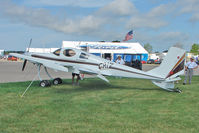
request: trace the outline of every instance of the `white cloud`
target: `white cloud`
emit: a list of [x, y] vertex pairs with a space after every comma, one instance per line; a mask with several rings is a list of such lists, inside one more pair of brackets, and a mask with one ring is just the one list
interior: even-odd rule
[[187, 13], [198, 12], [199, 10], [199, 1], [197, 0], [178, 0], [177, 3], [178, 8], [180, 9], [180, 13]]
[[96, 17], [91, 15], [84, 17], [81, 19], [74, 20], [67, 18], [63, 18], [61, 19], [51, 14], [48, 10], [44, 9], [27, 8], [27, 7], [17, 5], [11, 2], [7, 1], [1, 1], [0, 4], [0, 10], [4, 16], [8, 17], [10, 20], [14, 22], [25, 23], [25, 24], [39, 27], [44, 27], [58, 31], [66, 33], [73, 33], [82, 34], [89, 33], [89, 32], [97, 30], [102, 25], [103, 21], [104, 20], [99, 19]]
[[99, 30], [101, 26], [104, 22], [103, 20], [98, 18], [91, 15], [85, 17], [80, 20], [70, 20], [66, 25], [62, 24], [61, 27], [59, 25], [58, 29], [59, 27], [61, 32], [62, 31], [65, 33], [76, 33], [81, 35], [82, 34], [93, 34], [93, 33], [98, 31], [98, 28]]
[[[188, 14], [189, 18], [191, 22], [199, 22], [199, 13], [198, 0], [177, 0], [177, 2], [172, 1], [163, 4], [161, 0], [154, 0], [157, 1], [161, 1], [162, 5], [155, 3], [151, 4], [156, 7], [151, 8], [144, 6], [148, 9], [142, 11], [138, 8], [134, 7], [139, 3], [132, 3], [136, 0], [104, 0], [100, 1], [94, 0], [37, 0], [28, 0], [30, 1], [22, 0], [26, 3], [15, 4], [10, 0], [0, 0], [0, 17], [6, 18], [15, 24], [29, 25], [35, 27], [43, 27], [41, 28], [34, 28], [39, 31], [38, 35], [44, 34], [48, 29], [58, 31], [66, 34], [52, 32], [53, 34], [57, 34], [57, 36], [46, 43], [56, 40], [61, 40], [58, 36], [65, 39], [79, 40], [103, 40], [107, 41], [116, 40], [122, 40], [128, 30], [131, 29], [135, 30], [134, 33], [134, 41], [138, 41], [142, 43], [150, 43], [157, 49], [166, 49], [170, 46], [174, 45], [178, 42], [184, 44], [191, 40], [188, 35], [182, 32], [185, 29], [181, 29], [177, 32], [175, 32], [170, 28], [174, 26], [169, 27], [172, 22], [177, 22], [181, 14]], [[75, 7], [81, 7], [85, 8], [87, 14], [92, 10], [86, 8], [95, 8], [95, 12], [92, 12], [88, 15], [85, 15], [83, 11], [81, 14], [76, 13], [73, 17], [71, 13], [74, 11], [64, 13], [64, 15], [60, 15], [60, 13], [54, 12], [54, 8], [45, 8], [48, 6], [52, 6], [59, 10], [64, 9], [56, 6], [69, 6], [71, 10], [78, 8]], [[169, 32], [163, 32], [166, 28]], [[170, 19], [175, 16], [175, 20]], [[48, 33], [45, 38], [48, 38]], [[40, 40], [44, 39], [41, 36]], [[39, 7], [45, 7], [43, 8], [37, 8]], [[189, 24], [186, 22], [187, 26]]]
[[157, 29], [165, 26], [169, 24], [168, 23], [158, 18], [145, 16], [146, 15], [141, 15], [139, 16], [133, 16], [129, 21], [127, 24], [127, 28], [146, 28]]
[[97, 12], [100, 14], [107, 15], [122, 16], [128, 16], [134, 13], [137, 13], [137, 10], [133, 3], [128, 0], [114, 0], [114, 1], [103, 7]]
[[164, 17], [170, 13], [171, 11], [172, 13], [173, 8], [169, 10], [168, 11], [168, 6], [169, 8], [170, 4], [163, 4], [165, 5], [160, 5], [151, 9], [149, 12], [145, 13], [139, 13], [132, 15], [132, 16], [128, 23], [127, 22], [127, 27], [130, 28], [143, 28], [158, 29], [162, 27], [167, 26], [169, 23], [168, 22], [164, 20]]
[[111, 2], [112, 1], [114, 0], [27, 0], [29, 1], [24, 1], [25, 4], [30, 5], [37, 5], [42, 6], [40, 5], [49, 6], [68, 6], [81, 7], [88, 8], [93, 7], [91, 8], [96, 7], [101, 7]]
[[196, 13], [192, 15], [190, 19], [191, 22], [199, 22], [199, 13]]
[[[114, 25], [113, 24], [113, 23], [117, 25], [121, 22], [121, 19], [117, 17], [129, 15], [133, 11], [133, 9], [136, 10], [133, 4], [127, 0], [121, 0], [123, 1], [116, 0], [105, 6], [99, 9], [99, 11], [95, 12], [90, 15], [86, 16], [82, 16], [81, 18], [77, 19], [72, 19], [68, 16], [63, 16], [65, 17], [60, 18], [55, 15], [51, 14], [51, 13], [48, 9], [36, 8], [27, 7], [15, 4], [9, 0], [7, 1], [1, 1], [0, 4], [0, 8], [1, 14], [2, 14], [13, 22], [18, 23], [22, 23], [33, 26], [40, 27], [44, 27], [69, 34], [74, 33], [77, 35], [91, 35], [98, 34], [100, 31], [105, 32], [107, 31], [105, 27]], [[107, 14], [112, 14], [112, 16], [107, 17], [103, 17]], [[114, 10], [115, 8], [119, 10]]]
[[165, 41], [173, 43], [177, 42], [176, 43], [179, 41], [184, 41], [188, 39], [189, 38], [187, 34], [180, 32], [163, 32], [165, 33], [161, 33], [160, 36], [159, 34], [157, 38], [161, 39], [161, 41]]
[[154, 9], [150, 9], [152, 10], [148, 12], [147, 15], [149, 17], [162, 17], [169, 14], [170, 13], [175, 9], [172, 5], [173, 4], [168, 3], [170, 4], [163, 4], [153, 8]]
[[176, 7], [176, 9], [178, 9], [177, 13], [178, 15], [181, 14], [179, 15], [184, 14], [191, 14], [191, 16], [189, 20], [191, 22], [199, 22], [199, 16], [198, 18], [199, 10], [199, 1], [197, 0], [178, 0], [175, 5]]
[[[160, 5], [153, 8], [149, 11], [145, 13], [139, 12], [139, 11], [130, 0], [115, 0], [102, 7], [97, 11], [90, 14], [86, 16], [81, 16], [81, 18], [72, 19], [68, 16], [57, 17], [56, 14], [52, 14], [48, 9], [34, 8], [22, 6], [15, 4], [10, 1], [0, 1], [0, 9], [1, 13], [15, 23], [22, 23], [28, 25], [39, 27], [43, 27], [71, 35], [71, 34], [76, 35], [96, 36], [100, 39], [106, 39], [110, 40], [115, 39], [123, 39], [124, 33], [125, 28], [130, 29], [135, 29], [143, 32], [136, 34], [140, 41], [147, 42], [153, 42], [156, 44], [163, 42], [168, 45], [174, 44], [180, 40], [186, 40], [187, 35], [180, 32], [172, 32], [162, 33], [159, 35], [155, 34], [149, 34], [144, 37], [146, 30], [157, 30], [170, 24], [166, 21], [165, 16], [170, 15], [171, 12], [176, 9], [176, 5], [172, 5], [171, 3], [165, 4]], [[63, 2], [62, 0], [57, 0], [58, 4], [68, 5], [73, 4], [71, 0]], [[39, 0], [40, 3], [52, 5], [56, 1]], [[197, 18], [198, 20], [198, 16], [194, 16], [193, 22]], [[90, 2], [89, 0], [78, 0], [80, 1]]]
[[[164, 20], [164, 16], [171, 12], [173, 8], [168, 9], [172, 4], [166, 4], [158, 6], [152, 9], [146, 13], [140, 13], [136, 8], [133, 3], [128, 0], [115, 0], [102, 7], [97, 11], [87, 16], [83, 16], [78, 19], [72, 19], [68, 16], [62, 16], [61, 19], [54, 15], [52, 15], [48, 9], [44, 9], [34, 8], [17, 5], [9, 1], [0, 1], [0, 11], [7, 17], [12, 21], [14, 21], [27, 24], [28, 25], [44, 27], [58, 31], [66, 33], [88, 34], [89, 33], [93, 34], [95, 32], [99, 32], [100, 29], [106, 31], [106, 27], [114, 27], [120, 25], [124, 25], [127, 29], [138, 28], [145, 28], [158, 29], [162, 27], [166, 26], [170, 23]], [[89, 3], [96, 3], [96, 1], [92, 2], [89, 0], [76, 0], [76, 2], [69, 0], [70, 1], [60, 0], [56, 1], [50, 0], [39, 0], [36, 2], [40, 3], [52, 5], [57, 3], [59, 5], [63, 4], [64, 5], [68, 5], [73, 4], [77, 2], [82, 3], [82, 2]]]
[[135, 39], [140, 42], [144, 45], [144, 44], [149, 43], [153, 46], [155, 52], [156, 51], [161, 51], [165, 50], [174, 45], [177, 43], [178, 43], [182, 44], [184, 48], [188, 49], [189, 47], [188, 43], [189, 45], [188, 39], [189, 41], [189, 36], [188, 34], [177, 31], [175, 32], [163, 32], [155, 34], [150, 34], [146, 32], [141, 32], [139, 30], [136, 34]]

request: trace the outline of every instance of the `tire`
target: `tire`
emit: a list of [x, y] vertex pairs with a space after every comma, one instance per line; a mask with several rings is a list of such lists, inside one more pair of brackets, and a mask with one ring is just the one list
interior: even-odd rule
[[59, 80], [57, 78], [53, 80], [53, 85], [58, 85], [59, 84]]
[[47, 80], [43, 80], [40, 82], [40, 86], [43, 87], [47, 87], [51, 86], [51, 83]]
[[60, 78], [56, 78], [53, 80], [53, 84], [56, 85], [61, 84], [62, 83], [62, 79]]
[[40, 83], [40, 86], [43, 87], [47, 87], [47, 82], [44, 80], [43, 79]]
[[62, 79], [60, 78], [56, 78], [59, 80], [59, 84], [62, 84]]

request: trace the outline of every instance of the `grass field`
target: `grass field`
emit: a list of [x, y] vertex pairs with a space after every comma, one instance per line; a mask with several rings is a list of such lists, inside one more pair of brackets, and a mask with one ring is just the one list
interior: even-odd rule
[[80, 83], [80, 87], [73, 87], [71, 84], [71, 80], [65, 80], [63, 85], [56, 86], [52, 86], [48, 88], [44, 88], [38, 87], [38, 82], [33, 83], [33, 85], [23, 98], [19, 97], [23, 92], [30, 82], [12, 83], [6, 83], [0, 84], [0, 133], [20, 133], [24, 132], [57, 133], [65, 132], [68, 133], [85, 133], [89, 132], [96, 133], [130, 133], [134, 132], [141, 133], [180, 133], [182, 132], [189, 133], [193, 132], [198, 133], [199, 129], [199, 76], [195, 76], [191, 85], [182, 86], [182, 82], [176, 85], [183, 91], [181, 94], [168, 92], [162, 90], [157, 87], [147, 80], [133, 79], [121, 78], [123, 79], [109, 78], [112, 84], [108, 84], [98, 79], [86, 79]]

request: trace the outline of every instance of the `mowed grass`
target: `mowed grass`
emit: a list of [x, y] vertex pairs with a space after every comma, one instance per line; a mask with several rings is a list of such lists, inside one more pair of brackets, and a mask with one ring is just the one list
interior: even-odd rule
[[64, 84], [45, 88], [38, 87], [38, 81], [33, 83], [32, 87], [27, 91], [26, 95], [22, 98], [20, 96], [29, 84], [31, 82], [7, 83], [0, 84], [0, 133], [20, 133], [25, 132], [48, 133], [59, 133], [63, 132], [70, 133], [134, 133], [180, 133], [182, 132], [189, 133], [193, 132], [198, 133], [199, 129], [199, 77], [195, 76], [191, 85], [183, 86], [181, 82], [175, 86], [179, 87], [183, 92], [181, 94], [163, 91], [154, 85], [148, 80], [120, 78], [109, 78], [111, 84], [108, 84], [96, 78], [82, 80], [79, 87], [73, 87], [71, 84], [71, 80], [64, 80]]

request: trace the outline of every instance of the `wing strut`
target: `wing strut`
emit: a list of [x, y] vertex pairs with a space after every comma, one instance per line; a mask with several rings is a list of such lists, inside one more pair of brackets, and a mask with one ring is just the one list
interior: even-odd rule
[[100, 74], [98, 74], [97, 77], [109, 83], [109, 80], [107, 78]]

